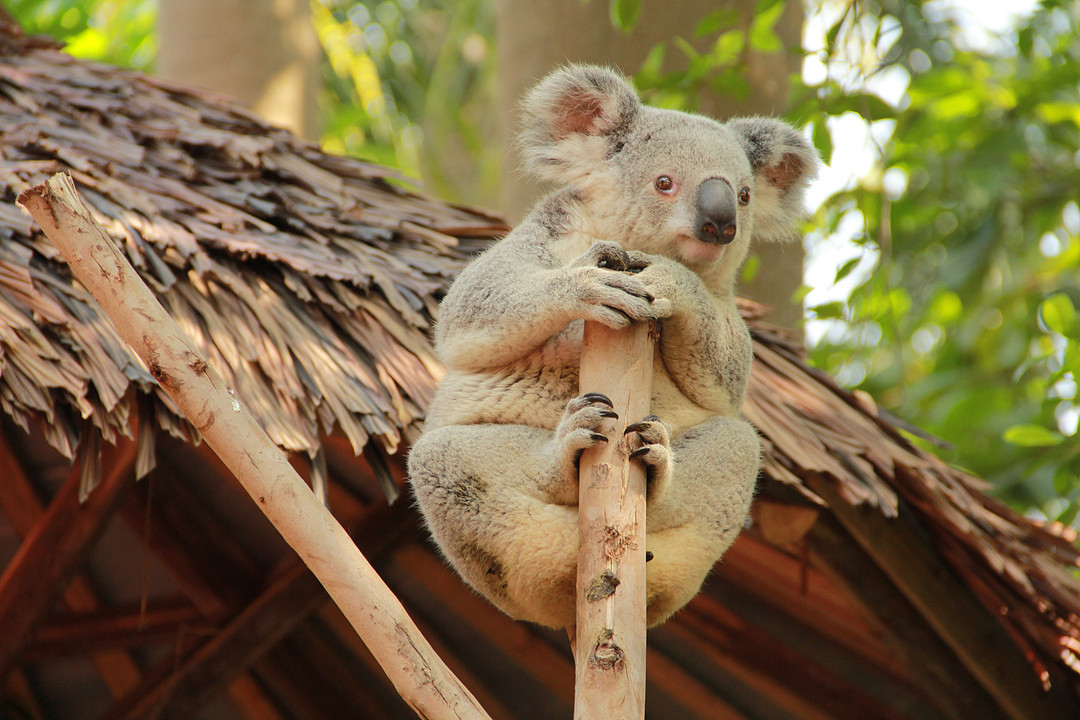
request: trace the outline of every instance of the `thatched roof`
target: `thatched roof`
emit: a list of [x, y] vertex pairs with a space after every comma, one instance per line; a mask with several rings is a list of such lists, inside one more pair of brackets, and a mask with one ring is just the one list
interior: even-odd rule
[[129, 432], [139, 394], [154, 395], [154, 424], [174, 435], [189, 437], [190, 429], [76, 284], [44, 236], [32, 233], [30, 218], [10, 202], [13, 194], [60, 170], [69, 170], [85, 198], [166, 306], [242, 393], [275, 442], [289, 451], [315, 451], [320, 436], [340, 427], [358, 452], [373, 438], [389, 453], [395, 453], [421, 417], [439, 371], [426, 338], [440, 292], [465, 260], [456, 237], [479, 233], [489, 237], [502, 229], [495, 219], [428, 200], [393, 183], [395, 172], [360, 161], [329, 155], [233, 106], [135, 73], [73, 61], [60, 53], [8, 56], [0, 67], [3, 179], [8, 201], [0, 210], [0, 280], [6, 365], [1, 386], [4, 409], [23, 426], [38, 419], [51, 444], [71, 458], [85, 419], [110, 441]]
[[[63, 707], [59, 686], [75, 682], [54, 659], [92, 658], [110, 691], [107, 717], [189, 716], [208, 702], [231, 706], [232, 716], [329, 717], [355, 706], [371, 717], [405, 717], [390, 691], [308, 576], [209, 456], [190, 447], [193, 432], [118, 338], [42, 234], [13, 202], [20, 191], [61, 170], [69, 171], [100, 220], [165, 304], [285, 449], [313, 457], [312, 472], [330, 477], [330, 504], [495, 718], [565, 715], [568, 661], [561, 638], [505, 619], [465, 590], [418, 538], [416, 517], [404, 502], [388, 508], [374, 489], [375, 477], [401, 481], [400, 452], [416, 430], [439, 372], [428, 333], [442, 291], [482, 241], [505, 231], [499, 220], [406, 191], [386, 168], [326, 154], [218, 98], [115, 68], [74, 60], [44, 43], [29, 43], [8, 31], [0, 45], [0, 401], [0, 506], [9, 536], [30, 536], [0, 579], [0, 623], [10, 639], [0, 646], [0, 672], [16, 670], [3, 692], [25, 706]], [[1080, 711], [1080, 565], [1074, 537], [1023, 518], [986, 494], [984, 483], [926, 453], [866, 396], [852, 394], [805, 364], [800, 348], [743, 305], [755, 339], [756, 362], [745, 412], [763, 434], [767, 454], [753, 528], [736, 543], [702, 596], [650, 638], [650, 717], [1063, 717]], [[103, 567], [133, 561], [121, 542], [86, 568], [105, 592], [64, 584], [111, 521], [116, 505], [152, 558], [131, 598]], [[83, 510], [63, 510], [77, 471], [62, 470], [82, 443], [96, 460], [99, 434], [108, 442], [102, 484]], [[160, 456], [152, 487], [128, 483], [156, 447]], [[33, 557], [49, 559], [48, 584], [34, 578]], [[64, 588], [68, 612], [48, 613]], [[48, 515], [33, 497], [55, 494]], [[314, 678], [291, 663], [317, 664]], [[149, 595], [147, 608], [125, 605]], [[141, 659], [134, 647], [158, 647]]]

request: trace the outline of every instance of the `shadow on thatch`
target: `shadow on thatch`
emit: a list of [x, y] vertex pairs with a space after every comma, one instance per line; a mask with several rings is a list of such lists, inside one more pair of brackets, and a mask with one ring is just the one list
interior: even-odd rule
[[[563, 711], [566, 655], [549, 635], [506, 621], [466, 592], [413, 536], [416, 518], [407, 508], [387, 509], [354, 474], [380, 478], [389, 493], [440, 371], [427, 338], [439, 297], [471, 253], [506, 230], [497, 217], [448, 205], [404, 189], [392, 171], [353, 159], [330, 156], [220, 99], [111, 67], [73, 60], [44, 43], [26, 41], [8, 28], [0, 45], [0, 390], [10, 475], [41, 495], [55, 487], [34, 474], [50, 455], [40, 438], [70, 461], [83, 444], [84, 484], [95, 482], [100, 437], [115, 446], [117, 472], [144, 475], [162, 452], [160, 477], [181, 480], [164, 509], [140, 489], [127, 515], [165, 513], [160, 525], [177, 529], [172, 546], [149, 545], [178, 581], [181, 606], [162, 627], [195, 626], [221, 640], [214, 648], [178, 639], [177, 661], [134, 665], [134, 676], [111, 683], [112, 717], [136, 717], [148, 707], [195, 710], [225, 688], [241, 713], [268, 701], [286, 718], [305, 702], [317, 707], [318, 685], [292, 688], [273, 654], [258, 659], [301, 619], [306, 623], [273, 651], [319, 652], [360, 674], [365, 661], [330, 608], [311, 616], [322, 597], [278, 546], [242, 573], [221, 570], [216, 584], [201, 576], [195, 528], [218, 522], [219, 545], [234, 543], [238, 525], [266, 538], [210, 459], [185, 447], [195, 435], [14, 201], [19, 192], [59, 171], [68, 171], [101, 222], [170, 311], [251, 408], [278, 446], [311, 457], [310, 473], [330, 479], [330, 505], [352, 521], [394, 587], [440, 638], [494, 717], [549, 717]], [[757, 320], [755, 306], [745, 303], [755, 342], [756, 362], [745, 412], [765, 437], [765, 466], [752, 529], [737, 543], [704, 594], [650, 639], [650, 717], [1062, 717], [1080, 711], [1080, 588], [1075, 537], [1024, 519], [985, 494], [984, 484], [923, 451], [865, 396], [853, 395], [804, 363], [800, 348]], [[42, 657], [56, 657], [75, 620], [43, 617], [79, 561], [73, 553], [69, 568], [36, 597], [40, 611], [0, 606], [26, 622], [6, 659], [29, 677], [46, 677]], [[296, 605], [275, 606], [281, 635], [263, 629], [258, 647], [219, 653], [245, 615], [288, 595]], [[0, 506], [20, 536], [49, 520], [0, 494]], [[370, 717], [400, 717], [377, 674], [365, 680]], [[67, 651], [98, 657], [106, 650], [85, 635]], [[25, 691], [47, 705], [51, 689], [41, 680]], [[471, 639], [458, 638], [462, 622], [474, 629]], [[128, 632], [125, 648], [140, 644], [138, 633]], [[499, 674], [509, 669], [520, 676], [516, 685]]]

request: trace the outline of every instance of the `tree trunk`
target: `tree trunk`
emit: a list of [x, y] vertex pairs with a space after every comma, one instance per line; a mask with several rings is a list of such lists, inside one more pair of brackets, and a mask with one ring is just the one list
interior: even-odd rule
[[[510, 147], [518, 124], [518, 104], [527, 89], [553, 69], [568, 62], [585, 62], [616, 66], [629, 75], [636, 72], [653, 46], [680, 36], [700, 48], [705, 44], [693, 36], [698, 21], [725, 5], [737, 9], [744, 27], [751, 21], [756, 0], [690, 0], [680, 3], [643, 2], [639, 19], [630, 33], [624, 33], [610, 23], [608, 0], [497, 0], [496, 42], [499, 61], [500, 139], [504, 147]], [[786, 50], [775, 53], [761, 53], [751, 49], [747, 54], [748, 78], [754, 91], [743, 101], [705, 94], [701, 111], [719, 119], [751, 114], [780, 115], [786, 110], [789, 75], [799, 70], [801, 59], [800, 44], [803, 13], [801, 2], [789, 0], [776, 29]], [[776, 309], [766, 319], [794, 330], [802, 326], [802, 307], [792, 297], [802, 282], [803, 250], [801, 244], [782, 245], [759, 243], [750, 249], [761, 257], [761, 270], [754, 281], [741, 288], [741, 293]], [[513, 222], [520, 220], [542, 192], [540, 185], [518, 173], [519, 157], [513, 152], [505, 153], [503, 167], [504, 187], [502, 209]], [[666, 56], [667, 69], [675, 69], [683, 56], [671, 47]]]
[[160, 43], [155, 73], [162, 78], [206, 89], [232, 97], [270, 122], [287, 128], [301, 136], [313, 140], [318, 138], [317, 94], [320, 83], [319, 67], [320, 51], [307, 0], [159, 0], [158, 32]]

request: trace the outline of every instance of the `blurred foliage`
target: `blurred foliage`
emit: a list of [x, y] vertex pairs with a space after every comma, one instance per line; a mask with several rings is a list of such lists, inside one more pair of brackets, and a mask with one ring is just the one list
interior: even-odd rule
[[75, 56], [145, 70], [149, 69], [157, 52], [156, 36], [154, 30], [158, 4], [153, 0], [5, 0], [5, 5], [28, 33], [48, 35], [65, 43], [69, 52]]
[[[837, 268], [833, 283], [857, 279], [849, 295], [808, 309], [827, 328], [811, 351], [813, 361], [848, 385], [868, 391], [883, 406], [951, 444], [944, 456], [992, 481], [1004, 497], [1022, 509], [1037, 508], [1049, 519], [1076, 525], [1080, 498], [1080, 447], [1077, 381], [1080, 376], [1080, 197], [1080, 10], [1075, 3], [1045, 1], [1005, 36], [974, 41], [943, 12], [943, 3], [912, 4], [882, 1], [842, 6], [826, 33], [827, 42], [815, 59], [827, 71], [821, 81], [800, 90], [793, 118], [813, 125], [813, 137], [825, 156], [852, 136], [836, 120], [853, 113], [866, 125], [875, 161], [868, 171], [826, 201], [816, 221], [825, 237], [849, 236], [855, 252]], [[896, 96], [888, 103], [878, 93]]]
[[[804, 71], [792, 80], [791, 120], [806, 127], [825, 159], [858, 165], [851, 179], [834, 180], [811, 226], [808, 327], [812, 360], [847, 386], [870, 392], [882, 406], [943, 439], [949, 446], [936, 452], [994, 482], [1001, 495], [1017, 507], [1077, 526], [1080, 506], [1080, 402], [1077, 398], [1080, 354], [1080, 19], [1076, 2], [1042, 0], [1011, 29], [975, 38], [945, 0], [808, 0]], [[425, 179], [428, 189], [449, 199], [495, 197], [503, 142], [494, 139], [494, 0], [312, 0], [313, 17], [326, 54], [325, 143], [328, 150], [366, 156]], [[785, 0], [759, 0], [748, 28], [726, 7], [688, 23], [686, 35], [656, 46], [634, 77], [651, 104], [695, 110], [704, 92], [742, 99], [753, 90], [746, 78], [746, 53], [782, 50], [774, 27]], [[8, 0], [8, 5], [28, 30], [58, 36], [77, 55], [146, 69], [154, 56], [154, 0]], [[607, 0], [613, 26], [629, 33], [640, 12], [641, 0]]]
[[[759, 0], [754, 7], [754, 16], [749, 27], [740, 27], [739, 13], [734, 7], [721, 7], [695, 22], [686, 37], [677, 37], [653, 47], [642, 66], [633, 74], [635, 85], [648, 103], [659, 107], [695, 111], [699, 109], [703, 93], [739, 100], [745, 99], [753, 90], [747, 79], [747, 52], [751, 50], [764, 53], [778, 52], [784, 49], [781, 40], [774, 29], [785, 8], [785, 0]], [[668, 62], [669, 48], [674, 48], [678, 55], [676, 62]]]
[[324, 145], [331, 151], [361, 155], [399, 168], [415, 178], [424, 178], [426, 189], [450, 200], [497, 196], [500, 149], [490, 141], [495, 132], [492, 109], [495, 80], [494, 27], [494, 3], [489, 0], [409, 0], [391, 1], [312, 0], [316, 28], [327, 56], [327, 89], [324, 104]]

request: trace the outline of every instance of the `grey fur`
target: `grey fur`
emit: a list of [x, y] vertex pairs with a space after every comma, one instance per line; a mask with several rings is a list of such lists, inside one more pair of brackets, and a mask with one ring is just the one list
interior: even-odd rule
[[[436, 344], [448, 371], [429, 410], [426, 431], [410, 452], [409, 469], [418, 504], [440, 549], [468, 583], [511, 616], [555, 627], [573, 624], [577, 542], [576, 463], [582, 449], [602, 441], [596, 432], [611, 420], [608, 406], [595, 396], [578, 396], [578, 365], [583, 321], [590, 318], [618, 328], [644, 318], [661, 320], [651, 409], [663, 422], [648, 418], [637, 430], [648, 448], [637, 457], [649, 470], [647, 566], [649, 625], [662, 622], [692, 597], [711, 568], [744, 526], [760, 461], [757, 434], [739, 414], [752, 361], [751, 341], [734, 303], [734, 282], [751, 238], [785, 239], [796, 233], [806, 181], [817, 171], [817, 157], [802, 136], [776, 119], [752, 118], [720, 123], [701, 116], [643, 106], [623, 77], [595, 66], [569, 66], [544, 79], [527, 97], [521, 142], [527, 167], [563, 188], [542, 200], [520, 226], [467, 267], [445, 296], [436, 330]], [[740, 199], [734, 238], [704, 240], [696, 197], [703, 182], [722, 179]]]

